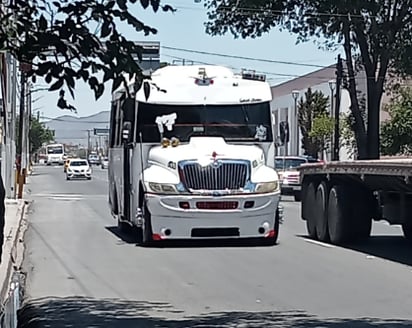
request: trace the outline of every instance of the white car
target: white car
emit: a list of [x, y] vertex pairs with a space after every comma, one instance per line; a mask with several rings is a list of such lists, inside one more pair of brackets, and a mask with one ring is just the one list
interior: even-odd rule
[[107, 169], [109, 165], [109, 161], [108, 157], [104, 157], [103, 159], [102, 157], [101, 164], [101, 168], [103, 169]]
[[91, 180], [92, 169], [87, 160], [81, 159], [71, 159], [66, 170], [66, 180], [69, 180], [79, 178], [85, 178], [89, 180]]

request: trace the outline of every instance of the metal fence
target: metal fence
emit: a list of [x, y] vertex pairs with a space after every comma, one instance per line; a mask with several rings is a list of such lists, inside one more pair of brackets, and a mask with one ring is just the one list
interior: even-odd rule
[[21, 284], [22, 279], [20, 278], [22, 277], [20, 272], [15, 271], [12, 275], [10, 287], [7, 296], [3, 305], [2, 310], [0, 316], [0, 328], [17, 328], [17, 313], [21, 306], [22, 292], [23, 292]]

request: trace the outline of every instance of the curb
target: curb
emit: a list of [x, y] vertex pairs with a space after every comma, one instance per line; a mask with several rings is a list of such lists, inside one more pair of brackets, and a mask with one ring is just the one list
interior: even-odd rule
[[[30, 202], [22, 199], [22, 203], [17, 211], [18, 220], [16, 226], [12, 228], [11, 238], [12, 238], [11, 248], [7, 249], [3, 248], [3, 252], [9, 252], [2, 255], [4, 262], [0, 264], [3, 266], [7, 266], [4, 281], [0, 282], [1, 283], [0, 296], [0, 302], [1, 306], [4, 304], [7, 298], [10, 287], [11, 280], [12, 276], [12, 272], [16, 270], [19, 271], [22, 265], [24, 248], [23, 239], [27, 226], [26, 222], [23, 219], [29, 206]], [[5, 243], [8, 237], [10, 236], [5, 236]]]

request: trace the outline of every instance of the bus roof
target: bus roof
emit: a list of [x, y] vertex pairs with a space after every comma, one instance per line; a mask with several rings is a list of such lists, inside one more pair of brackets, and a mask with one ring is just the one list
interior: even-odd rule
[[[208, 65], [200, 65], [178, 66], [171, 65], [158, 69], [151, 74], [151, 81], [150, 95], [147, 101], [144, 92], [144, 88], [140, 88], [136, 95], [136, 99], [141, 102], [146, 102], [162, 104], [190, 105], [219, 104], [223, 104], [258, 103], [271, 101], [272, 97], [270, 87], [267, 82], [260, 80], [254, 80], [243, 78], [241, 74], [236, 74], [228, 68], [222, 66]], [[114, 100], [124, 91], [124, 87], [120, 87], [114, 94]], [[128, 85], [133, 85], [134, 81], [130, 80]]]
[[63, 148], [64, 145], [60, 143], [51, 143], [53, 144], [48, 144], [44, 147], [51, 147], [62, 146]]

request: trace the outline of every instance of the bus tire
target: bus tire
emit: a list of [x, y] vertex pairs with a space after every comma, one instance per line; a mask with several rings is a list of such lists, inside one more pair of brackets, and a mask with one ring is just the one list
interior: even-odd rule
[[146, 204], [146, 200], [143, 200], [143, 206], [142, 206], [144, 222], [143, 223], [142, 240], [141, 244], [143, 245], [141, 246], [150, 246], [153, 240], [152, 235], [153, 235], [151, 221], [151, 216]]
[[118, 228], [121, 233], [129, 233], [131, 230], [131, 226], [127, 221], [121, 220], [120, 216], [119, 218], [118, 216]]
[[118, 215], [118, 204], [117, 193], [115, 189], [113, 192], [110, 192], [109, 197], [109, 202], [111, 209], [112, 215]]

